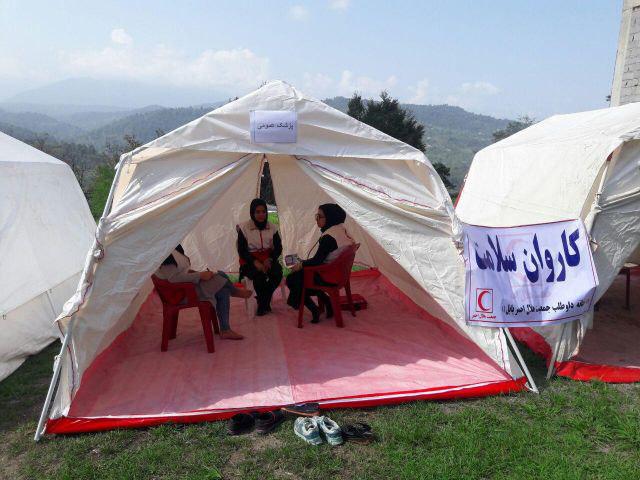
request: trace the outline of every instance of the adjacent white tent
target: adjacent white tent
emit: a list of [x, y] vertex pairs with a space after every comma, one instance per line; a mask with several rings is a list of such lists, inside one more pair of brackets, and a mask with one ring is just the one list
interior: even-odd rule
[[[591, 237], [594, 259], [600, 283], [595, 297], [599, 300], [610, 286], [625, 262], [639, 263], [640, 219], [640, 104], [636, 103], [619, 107], [551, 117], [477, 153], [471, 166], [456, 208], [460, 220], [470, 224], [503, 227], [541, 223], [580, 218], [584, 220]], [[568, 365], [570, 360], [579, 358], [581, 342], [593, 323], [592, 313], [580, 323], [573, 322], [565, 327], [559, 326], [534, 328], [536, 333], [544, 338], [547, 354], [557, 350], [558, 367], [566, 366], [566, 374], [573, 377], [578, 364]], [[632, 379], [640, 380], [640, 363], [613, 369], [591, 369], [594, 377], [611, 380]], [[605, 345], [603, 336], [600, 349], [611, 348], [611, 361], [618, 361], [624, 345]], [[617, 342], [623, 342], [624, 337], [637, 341], [637, 329], [618, 332]], [[521, 331], [519, 336], [535, 347], [535, 338]], [[546, 349], [538, 345], [535, 349], [541, 352]], [[637, 343], [632, 348], [637, 351]]]
[[[237, 270], [234, 226], [246, 217], [250, 200], [256, 196], [263, 163], [268, 161], [274, 186], [285, 253], [297, 252], [303, 259], [317, 237], [309, 221], [319, 204], [336, 201], [348, 212], [347, 228], [360, 244], [357, 261], [376, 268], [406, 298], [443, 323], [443, 331], [464, 352], [456, 359], [450, 350], [432, 361], [444, 366], [436, 389], [439, 395], [464, 396], [465, 389], [482, 394], [523, 388], [522, 373], [511, 355], [503, 331], [466, 327], [463, 315], [464, 267], [455, 243], [457, 227], [451, 199], [425, 154], [303, 94], [284, 82], [275, 81], [123, 156], [112, 192], [114, 201], [98, 225], [96, 243], [78, 290], [57, 320], [66, 338], [59, 382], [49, 415], [48, 432], [62, 432], [146, 424], [174, 419], [210, 418], [230, 412], [223, 399], [218, 402], [191, 403], [189, 413], [165, 402], [160, 406], [139, 406], [120, 414], [107, 413], [105, 397], [109, 388], [118, 388], [120, 407], [129, 393], [124, 386], [102, 384], [92, 394], [90, 414], [74, 414], [74, 402], [89, 370], [108, 375], [107, 354], [115, 339], [131, 338], [134, 321], [151, 292], [149, 277], [179, 241], [184, 245], [194, 267], [214, 266], [225, 271]], [[297, 112], [297, 143], [256, 144], [250, 141], [250, 112], [254, 110], [292, 110]], [[263, 400], [269, 391], [279, 399], [296, 389], [287, 384], [244, 394], [234, 405], [238, 409], [277, 404], [281, 400]], [[397, 401], [420, 397], [418, 384], [412, 393], [401, 391], [363, 398], [356, 394], [341, 400], [339, 391], [330, 404]], [[228, 353], [215, 353], [211, 362], [224, 361], [223, 355], [235, 355], [253, 348], [250, 339], [238, 343], [220, 342]], [[496, 369], [501, 381], [487, 380], [481, 369], [463, 367], [472, 360]], [[459, 367], [475, 380], [467, 385], [456, 384], [445, 372]], [[352, 387], [354, 383], [327, 363], [324, 373], [336, 374], [318, 388], [336, 380]], [[351, 330], [348, 321], [346, 329], [328, 328], [324, 331], [338, 342]], [[194, 383], [183, 389], [174, 386], [163, 397], [184, 394], [187, 398]], [[288, 330], [285, 336], [313, 335], [312, 328]], [[391, 303], [378, 314], [392, 322], [395, 305]], [[379, 339], [399, 351], [404, 347], [388, 336]], [[377, 364], [362, 375], [385, 366], [385, 358], [369, 357]], [[153, 365], [159, 368], [171, 356], [158, 354]], [[122, 365], [120, 371], [135, 375], [130, 364]], [[372, 313], [367, 310], [351, 321], [351, 325]], [[276, 322], [266, 319], [259, 324], [266, 329]], [[261, 361], [249, 367], [252, 379]], [[282, 318], [281, 330], [295, 323]], [[280, 348], [280, 336], [268, 350]], [[220, 387], [222, 368], [214, 375]], [[376, 381], [394, 381], [381, 374]], [[141, 382], [158, 373], [150, 371]], [[316, 395], [302, 400], [323, 400]], [[241, 357], [233, 361], [241, 369]], [[271, 365], [273, 371], [287, 366]], [[100, 366], [91, 366], [100, 357]]]
[[0, 328], [0, 381], [6, 377], [21, 365], [27, 356], [36, 353], [57, 338], [59, 331], [54, 322], [64, 303], [75, 290], [87, 251], [92, 241], [95, 225], [83, 194], [69, 166], [62, 162], [34, 148], [0, 132]]

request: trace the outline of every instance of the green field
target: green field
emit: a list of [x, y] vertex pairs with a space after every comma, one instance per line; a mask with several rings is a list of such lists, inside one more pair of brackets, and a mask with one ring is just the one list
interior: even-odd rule
[[640, 385], [610, 385], [598, 383], [580, 383], [562, 379], [544, 382], [544, 365], [538, 359], [526, 356], [542, 391], [540, 395], [527, 393], [473, 400], [445, 402], [418, 402], [391, 407], [330, 411], [330, 416], [339, 422], [362, 420], [372, 425], [379, 438], [371, 445], [347, 444], [336, 448], [307, 446], [293, 434], [291, 422], [284, 423], [272, 436], [260, 437], [254, 434], [232, 438], [225, 436], [225, 422], [188, 425], [169, 425], [139, 430], [126, 430], [58, 437], [46, 436], [38, 445], [32, 441], [37, 419], [48, 384], [53, 356], [60, 346], [56, 343], [28, 361], [16, 372], [0, 384], [0, 478], [5, 479], [281, 479], [326, 479], [331, 478], [370, 479], [550, 479], [634, 479], [640, 477]]

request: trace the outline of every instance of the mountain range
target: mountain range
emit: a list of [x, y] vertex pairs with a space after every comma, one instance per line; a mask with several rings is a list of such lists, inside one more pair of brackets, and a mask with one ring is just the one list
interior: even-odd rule
[[[41, 102], [42, 96], [22, 94], [0, 104], [0, 131], [27, 141], [46, 135], [51, 139], [94, 146], [98, 151], [110, 144], [121, 143], [124, 135], [134, 135], [139, 142], [145, 143], [205, 114], [225, 102], [221, 101], [204, 103], [195, 106], [171, 108], [154, 104], [133, 108], [126, 108], [115, 104], [111, 101], [104, 104], [98, 102], [106, 98], [98, 96], [89, 98], [81, 97], [85, 103], [63, 103]], [[450, 168], [452, 183], [457, 187], [462, 181], [475, 152], [492, 142], [492, 133], [505, 127], [509, 120], [471, 113], [459, 107], [447, 105], [425, 105], [403, 104], [425, 127], [426, 154], [432, 162], [441, 162]], [[326, 104], [346, 112], [348, 99], [343, 96], [324, 100]], [[158, 98], [152, 95], [148, 98]]]

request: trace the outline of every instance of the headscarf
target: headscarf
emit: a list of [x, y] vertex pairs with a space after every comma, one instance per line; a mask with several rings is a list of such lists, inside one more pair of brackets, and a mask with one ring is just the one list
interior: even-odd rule
[[328, 204], [319, 205], [319, 209], [324, 213], [325, 217], [325, 225], [321, 229], [322, 232], [324, 232], [328, 229], [336, 225], [343, 223], [346, 219], [346, 212], [337, 204], [330, 203]]
[[255, 198], [250, 205], [250, 215], [251, 219], [255, 225], [259, 230], [263, 230], [267, 227], [268, 221], [268, 217], [262, 222], [258, 222], [255, 218], [255, 212], [258, 206], [264, 206], [265, 210], [267, 210], [267, 204], [264, 200], [259, 198]]

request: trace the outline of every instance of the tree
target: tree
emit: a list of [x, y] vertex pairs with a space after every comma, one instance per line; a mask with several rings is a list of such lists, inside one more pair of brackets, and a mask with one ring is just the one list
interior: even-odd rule
[[520, 117], [514, 121], [510, 121], [504, 129], [500, 129], [496, 131], [492, 134], [493, 138], [493, 143], [500, 141], [526, 128], [527, 128], [535, 123], [535, 119], [525, 115]]
[[[400, 102], [392, 97], [384, 90], [380, 95], [380, 102], [372, 99], [364, 100], [361, 95], [354, 93], [348, 103], [348, 115], [379, 130], [424, 152], [426, 148], [424, 141], [425, 127], [416, 120], [412, 113], [401, 107]], [[437, 162], [432, 165], [448, 189], [454, 187], [449, 178], [450, 172], [449, 168], [441, 163]]]

